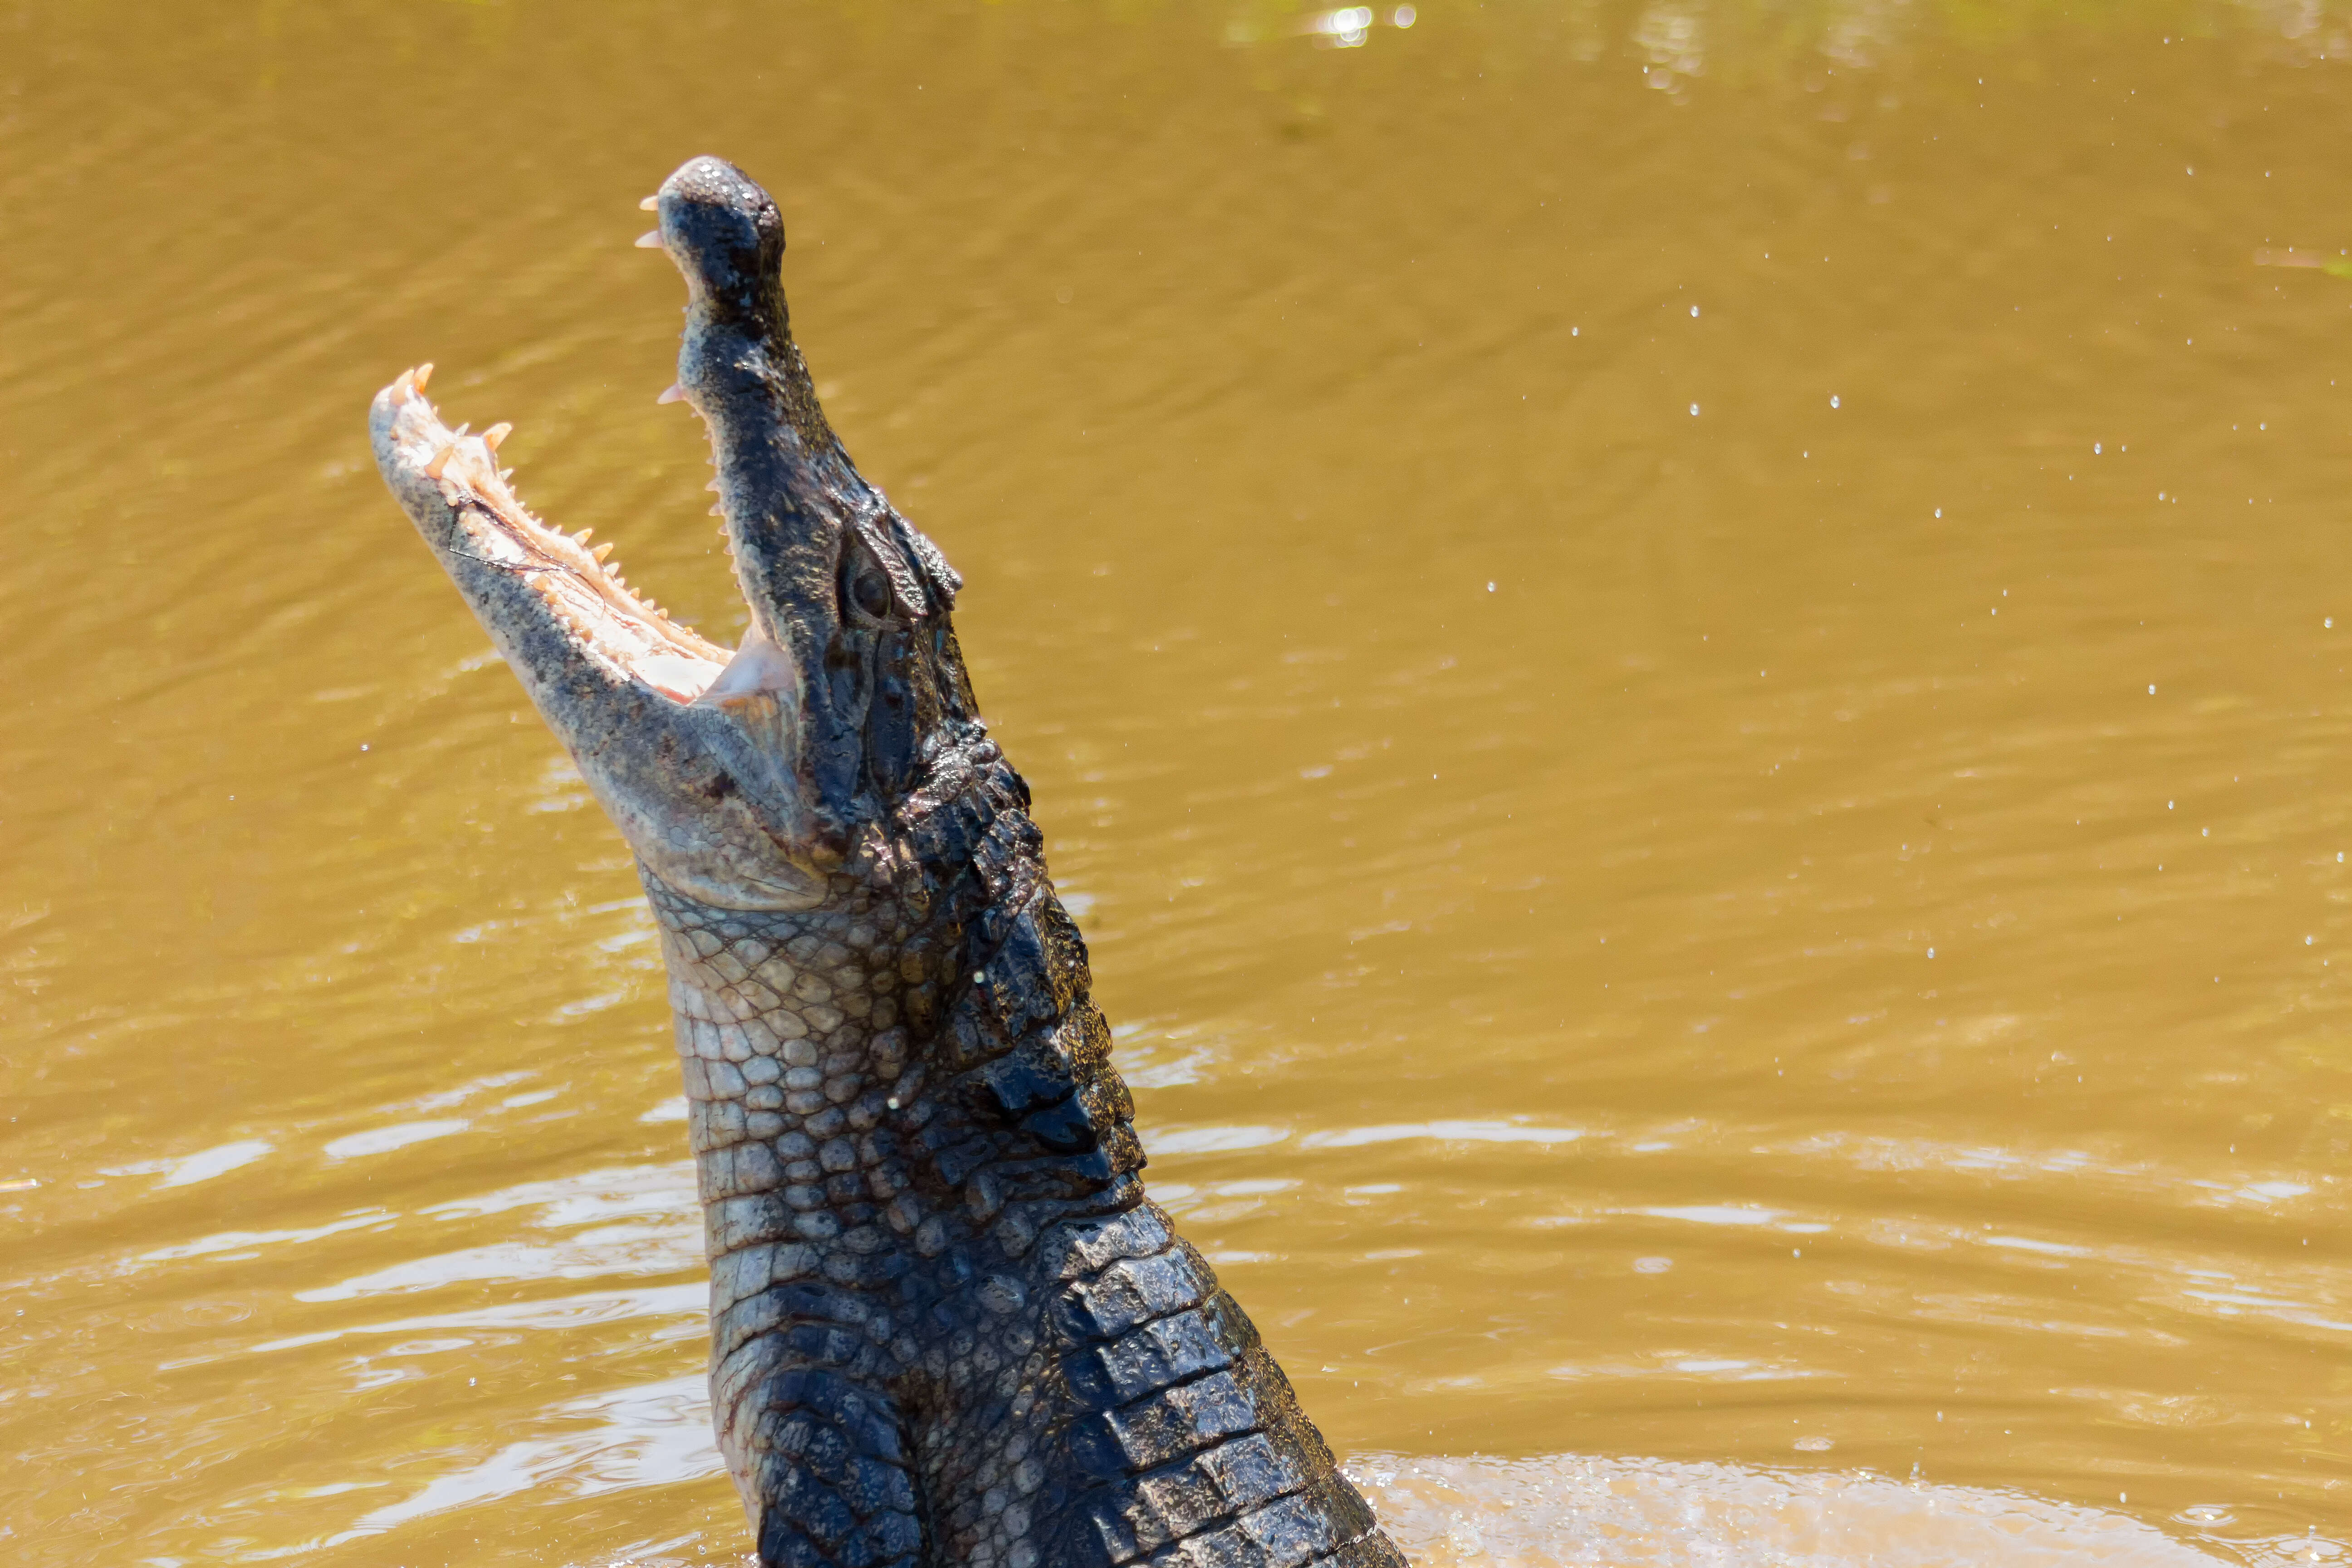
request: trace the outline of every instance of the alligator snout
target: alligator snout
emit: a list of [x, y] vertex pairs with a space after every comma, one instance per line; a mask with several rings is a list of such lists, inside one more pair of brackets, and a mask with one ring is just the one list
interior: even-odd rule
[[667, 179], [648, 205], [658, 213], [660, 226], [647, 236], [676, 260], [694, 299], [740, 318], [743, 330], [781, 334], [787, 329], [780, 271], [786, 241], [781, 214], [770, 195], [730, 163], [706, 155], [688, 161]]

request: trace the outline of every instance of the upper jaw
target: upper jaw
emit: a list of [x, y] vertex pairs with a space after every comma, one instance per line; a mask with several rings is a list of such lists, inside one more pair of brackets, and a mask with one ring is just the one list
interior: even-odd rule
[[801, 730], [814, 811], [848, 828], [882, 820], [912, 785], [923, 754], [977, 721], [948, 620], [958, 580], [942, 557], [855, 467], [825, 418], [791, 328], [781, 273], [785, 237], [775, 202], [739, 168], [706, 156], [682, 164], [652, 200], [661, 225], [648, 238], [667, 252], [688, 283], [688, 302], [679, 351], [677, 389], [705, 422], [734, 567], [763, 654], [800, 672]]

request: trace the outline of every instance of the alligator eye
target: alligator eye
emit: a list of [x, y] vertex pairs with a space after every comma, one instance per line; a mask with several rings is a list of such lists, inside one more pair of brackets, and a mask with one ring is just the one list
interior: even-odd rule
[[852, 595], [857, 606], [867, 615], [877, 619], [886, 618], [892, 605], [887, 585], [878, 573], [866, 572], [858, 574], [853, 584]]

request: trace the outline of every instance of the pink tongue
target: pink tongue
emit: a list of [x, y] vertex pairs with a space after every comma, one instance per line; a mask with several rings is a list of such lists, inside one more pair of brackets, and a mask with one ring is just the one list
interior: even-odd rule
[[730, 696], [743, 696], [768, 690], [785, 691], [794, 689], [795, 674], [793, 661], [785, 652], [754, 627], [747, 630], [740, 646], [715, 679], [706, 679], [698, 692], [701, 700], [710, 703]]
[[673, 654], [651, 654], [632, 660], [632, 669], [637, 677], [681, 703], [689, 703], [701, 695], [721, 673], [721, 667], [706, 660]]

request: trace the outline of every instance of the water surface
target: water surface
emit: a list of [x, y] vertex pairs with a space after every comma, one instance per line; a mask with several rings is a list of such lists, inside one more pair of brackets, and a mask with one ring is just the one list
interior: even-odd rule
[[740, 1555], [741, 1519], [704, 1427], [701, 1258], [658, 959], [624, 851], [373, 477], [362, 423], [373, 390], [426, 358], [451, 418], [513, 421], [520, 488], [547, 517], [618, 542], [631, 574], [725, 642], [739, 632], [692, 420], [651, 400], [671, 377], [678, 279], [631, 246], [639, 196], [690, 153], [733, 157], [780, 195], [797, 329], [850, 448], [967, 576], [961, 634], [994, 727], [1029, 778], [1140, 1106], [1155, 1189], [1260, 1323], [1318, 1422], [1423, 1561], [1647, 1564], [2337, 1562], [2352, 1539], [2352, 1282], [2341, 1194], [2352, 1163], [2352, 553], [2341, 500], [2352, 468], [2352, 14], [2341, 5], [1499, 4], [1340, 16], [1251, 5], [484, 5], [21, 7], [0, 23], [0, 1554], [16, 1563], [608, 1563]]

